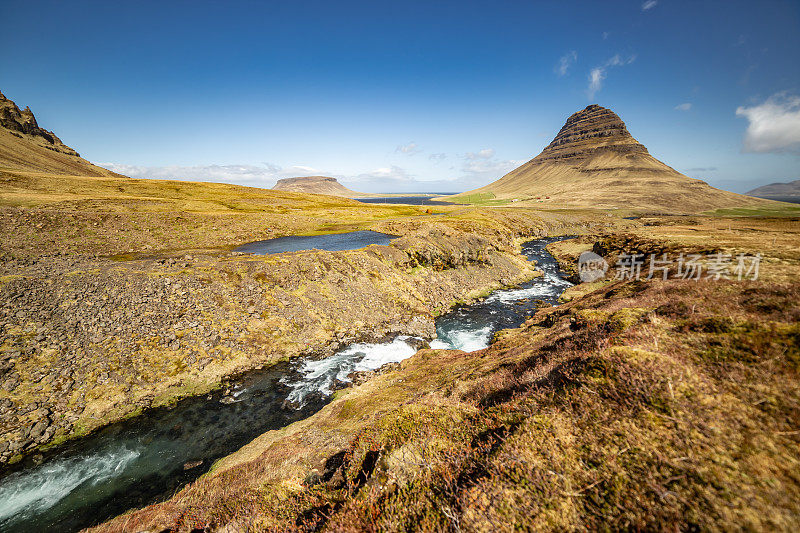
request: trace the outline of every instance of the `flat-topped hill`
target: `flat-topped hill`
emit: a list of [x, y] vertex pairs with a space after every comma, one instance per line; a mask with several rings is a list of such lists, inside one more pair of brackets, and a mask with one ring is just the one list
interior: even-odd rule
[[308, 177], [301, 177], [287, 178], [279, 180], [273, 188], [273, 190], [319, 194], [347, 197], [355, 197], [370, 196], [369, 194], [356, 192], [340, 184], [336, 178], [321, 176], [310, 176]]

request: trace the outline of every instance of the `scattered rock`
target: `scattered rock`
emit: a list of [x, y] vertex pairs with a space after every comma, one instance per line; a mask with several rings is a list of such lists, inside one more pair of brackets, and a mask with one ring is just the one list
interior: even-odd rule
[[203, 460], [198, 460], [196, 461], [192, 461], [184, 463], [183, 468], [184, 471], [196, 468], [203, 464]]

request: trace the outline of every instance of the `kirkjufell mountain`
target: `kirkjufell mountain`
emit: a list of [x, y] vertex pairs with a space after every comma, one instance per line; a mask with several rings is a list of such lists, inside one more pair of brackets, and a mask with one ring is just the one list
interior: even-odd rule
[[743, 195], [717, 189], [700, 180], [685, 176], [652, 156], [645, 147], [632, 136], [619, 116], [612, 111], [598, 105], [591, 105], [569, 117], [554, 139], [538, 156], [493, 183], [458, 196], [482, 194], [499, 199], [532, 200], [555, 206], [609, 208], [631, 208], [664, 212], [697, 212], [724, 207], [755, 205], [763, 202]]
[[29, 106], [22, 110], [11, 100], [0, 93], [0, 170], [28, 171], [72, 175], [104, 177], [121, 177], [120, 175], [99, 167], [80, 157], [77, 151], [66, 145], [51, 131], [41, 128]]

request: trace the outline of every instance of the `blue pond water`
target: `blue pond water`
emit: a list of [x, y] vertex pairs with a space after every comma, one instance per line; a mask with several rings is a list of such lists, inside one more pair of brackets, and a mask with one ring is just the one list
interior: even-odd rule
[[[433, 200], [431, 197], [405, 196], [396, 196], [392, 197], [383, 197], [361, 198], [356, 198], [356, 200], [364, 203], [379, 204], [397, 204], [420, 205], [457, 205], [451, 202]], [[451, 193], [443, 193], [442, 195], [453, 194]]]
[[388, 245], [395, 236], [368, 230], [344, 233], [309, 236], [290, 236], [273, 239], [251, 242], [238, 247], [233, 251], [245, 253], [251, 253], [260, 255], [302, 251], [314, 249], [332, 251], [338, 251], [360, 249], [372, 244]]

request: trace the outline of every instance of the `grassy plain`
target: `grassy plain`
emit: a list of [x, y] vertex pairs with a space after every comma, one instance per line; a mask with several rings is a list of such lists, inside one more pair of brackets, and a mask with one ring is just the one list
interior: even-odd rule
[[[365, 204], [349, 199], [208, 183], [130, 179], [125, 177], [52, 175], [33, 171], [6, 169], [0, 174], [0, 231], [9, 236], [0, 247], [0, 462], [17, 461], [25, 454], [86, 433], [111, 422], [190, 395], [203, 394], [237, 373], [303, 354], [324, 354], [345, 342], [403, 331], [430, 337], [433, 316], [490, 289], [533, 277], [532, 267], [518, 255], [518, 238], [562, 231], [582, 231], [594, 217], [447, 206], [430, 213], [422, 206]], [[338, 232], [369, 228], [401, 236], [391, 246], [339, 253], [317, 251], [261, 257], [231, 253], [233, 247], [250, 241], [286, 235]], [[46, 430], [31, 430], [44, 417]]]
[[28, 256], [60, 252], [114, 254], [191, 249], [221, 249], [246, 242], [283, 235], [322, 232], [338, 227], [359, 228], [381, 220], [424, 215], [425, 209], [411, 206], [366, 204], [343, 198], [268, 190], [225, 184], [161, 180], [142, 180], [119, 177], [99, 177], [43, 174], [38, 172], [0, 169], [0, 227], [4, 233], [16, 237], [4, 243], [3, 250]]

